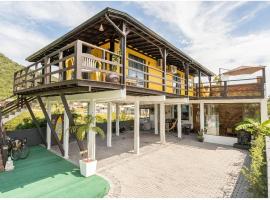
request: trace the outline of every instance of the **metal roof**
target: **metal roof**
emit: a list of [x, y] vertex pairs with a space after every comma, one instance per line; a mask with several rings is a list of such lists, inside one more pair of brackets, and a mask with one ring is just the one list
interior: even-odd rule
[[[158, 59], [160, 55], [158, 47], [168, 49], [169, 53], [167, 61], [180, 66], [182, 61], [190, 63], [192, 67], [200, 70], [207, 75], [215, 75], [214, 73], [196, 61], [176, 47], [159, 35], [128, 14], [115, 9], [110, 8], [106, 8], [100, 12], [72, 30], [62, 36], [43, 48], [26, 58], [27, 61], [31, 62], [35, 62], [37, 61], [46, 55], [60, 48], [77, 39], [83, 40], [87, 42], [95, 43], [97, 41], [102, 42], [109, 38], [116, 39], [120, 37], [114, 29], [106, 19], [105, 15], [109, 16], [114, 22], [119, 24], [124, 20], [127, 24], [128, 28], [130, 28], [131, 32], [127, 38], [127, 43], [128, 47], [132, 47], [135, 49], [139, 49], [148, 55], [150, 55]], [[107, 30], [102, 33], [98, 32], [98, 26], [102, 23]]]

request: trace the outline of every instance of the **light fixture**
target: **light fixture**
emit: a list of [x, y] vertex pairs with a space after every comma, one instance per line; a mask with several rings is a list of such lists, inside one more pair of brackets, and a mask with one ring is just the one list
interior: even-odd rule
[[103, 25], [101, 24], [100, 23], [99, 31], [102, 32], [104, 31]]

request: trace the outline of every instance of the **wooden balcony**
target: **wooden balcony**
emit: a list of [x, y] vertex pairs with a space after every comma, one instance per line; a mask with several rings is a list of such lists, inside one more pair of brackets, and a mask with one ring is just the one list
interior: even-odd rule
[[209, 82], [205, 82], [200, 84], [200, 87], [197, 83], [196, 88], [195, 94], [196, 93], [197, 98], [205, 99], [210, 98], [214, 99], [217, 98], [248, 98], [246, 99], [253, 98], [264, 98], [265, 92], [265, 84], [264, 77], [258, 77], [256, 78], [242, 79], [225, 81]]
[[[37, 62], [19, 71], [15, 72], [14, 77], [14, 93], [21, 95], [33, 95], [38, 94], [46, 96], [62, 93], [75, 93], [92, 92], [117, 89], [127, 87], [127, 94], [134, 95], [166, 95], [169, 97], [175, 97], [186, 96], [187, 90], [185, 79], [170, 72], [164, 72], [160, 66], [151, 66], [137, 61], [130, 58], [126, 58], [126, 66], [123, 68], [121, 55], [103, 48], [78, 40], [46, 56]], [[194, 90], [192, 80], [189, 80], [189, 85], [188, 94], [192, 96]], [[140, 65], [140, 69], [135, 68], [136, 64]]]
[[229, 81], [209, 82], [198, 84], [194, 84], [194, 75], [190, 74], [187, 82], [184, 76], [179, 75], [179, 71], [164, 69], [162, 66], [152, 66], [148, 63], [143, 63], [129, 57], [125, 56], [125, 66], [123, 66], [123, 58], [121, 54], [78, 40], [76, 40], [68, 45], [47, 55], [40, 60], [14, 74], [14, 94], [23, 95], [39, 95], [43, 96], [56, 95], [60, 93], [70, 94], [111, 90], [126, 88], [127, 95], [165, 95], [172, 98], [175, 97], [208, 98], [260, 98], [264, 96], [264, 80], [262, 77], [254, 79], [246, 79]]

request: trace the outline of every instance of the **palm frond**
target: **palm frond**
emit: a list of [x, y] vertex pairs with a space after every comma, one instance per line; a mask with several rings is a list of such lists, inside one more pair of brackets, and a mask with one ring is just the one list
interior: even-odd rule
[[104, 131], [99, 127], [91, 127], [92, 131], [96, 132], [95, 133], [100, 135], [103, 140], [105, 137]]

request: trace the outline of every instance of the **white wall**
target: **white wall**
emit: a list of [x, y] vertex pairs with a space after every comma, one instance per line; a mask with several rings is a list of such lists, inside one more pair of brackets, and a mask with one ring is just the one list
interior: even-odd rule
[[210, 135], [205, 134], [204, 137], [204, 141], [210, 143], [220, 144], [224, 145], [233, 146], [234, 143], [237, 143], [237, 138], [231, 137], [218, 136]]

